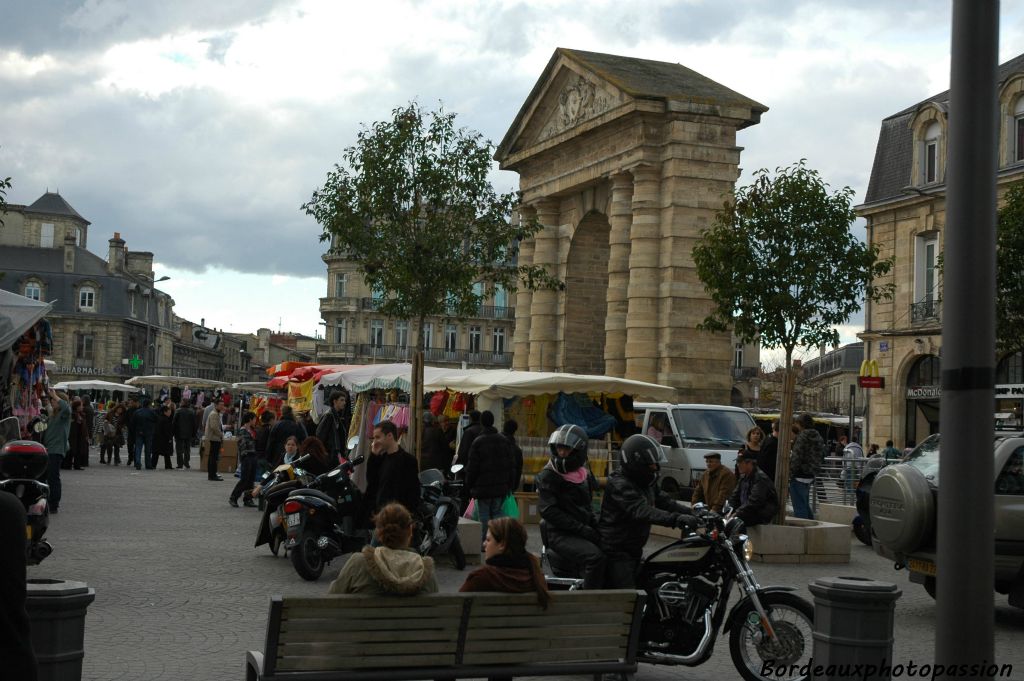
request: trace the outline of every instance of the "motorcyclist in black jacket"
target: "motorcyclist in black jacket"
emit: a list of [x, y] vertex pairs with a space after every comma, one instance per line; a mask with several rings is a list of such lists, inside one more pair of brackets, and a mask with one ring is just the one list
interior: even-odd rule
[[536, 477], [535, 482], [545, 545], [562, 557], [573, 560], [580, 566], [585, 589], [599, 589], [603, 587], [605, 572], [605, 556], [600, 547], [600, 535], [597, 530], [597, 518], [592, 506], [592, 492], [597, 483], [585, 465], [587, 458], [587, 434], [578, 426], [567, 424], [558, 428], [549, 438], [550, 460]]
[[602, 503], [599, 524], [602, 546], [608, 558], [606, 570], [605, 588], [635, 588], [636, 575], [645, 545], [648, 540], [652, 523], [669, 527], [696, 527], [696, 519], [688, 514], [689, 508], [674, 500], [658, 487], [657, 482], [662, 456], [661, 446], [649, 436], [639, 434], [631, 436], [624, 441], [619, 454], [619, 469], [609, 477]]

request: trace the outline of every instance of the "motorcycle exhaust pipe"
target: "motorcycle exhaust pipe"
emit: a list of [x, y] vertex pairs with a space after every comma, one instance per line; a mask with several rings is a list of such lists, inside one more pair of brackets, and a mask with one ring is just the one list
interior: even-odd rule
[[325, 536], [320, 536], [317, 541], [317, 545], [324, 560], [330, 562], [333, 558], [342, 554], [342, 550], [339, 544], [329, 537]]
[[[688, 655], [683, 655], [663, 653], [654, 651], [647, 651], [641, 654], [641, 658], [643, 658], [667, 664], [679, 664], [683, 665], [692, 664], [704, 656], [709, 645], [712, 639], [712, 613], [711, 608], [706, 608], [704, 616], [704, 632], [700, 641], [694, 652]], [[650, 646], [657, 645], [649, 641], [646, 645]]]
[[48, 541], [44, 540], [36, 544], [32, 549], [32, 557], [39, 562], [51, 555], [53, 548]]

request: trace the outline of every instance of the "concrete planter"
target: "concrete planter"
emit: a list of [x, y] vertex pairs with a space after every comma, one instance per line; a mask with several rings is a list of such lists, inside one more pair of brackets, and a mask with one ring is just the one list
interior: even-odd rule
[[41, 579], [28, 579], [26, 607], [31, 624], [31, 639], [39, 667], [38, 681], [80, 681], [84, 654], [84, 634], [86, 610], [95, 597], [95, 590], [82, 582]]
[[761, 525], [748, 529], [747, 533], [753, 543], [754, 551], [753, 561], [771, 563], [848, 563], [850, 558], [850, 529], [848, 525], [787, 517], [785, 525]]

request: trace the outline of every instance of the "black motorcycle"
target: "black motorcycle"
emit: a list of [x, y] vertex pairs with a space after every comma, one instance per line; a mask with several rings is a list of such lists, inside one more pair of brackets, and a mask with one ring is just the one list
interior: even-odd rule
[[[422, 555], [434, 556], [445, 553], [450, 555], [456, 569], [461, 570], [466, 567], [466, 557], [458, 535], [458, 522], [461, 515], [460, 491], [463, 484], [447, 477], [438, 469], [428, 469], [420, 472], [421, 496], [420, 520], [414, 538], [414, 548]], [[458, 464], [452, 468], [452, 475], [458, 474], [462, 467]]]
[[5, 442], [0, 450], [0, 490], [7, 491], [18, 497], [25, 509], [27, 518], [26, 531], [26, 565], [36, 565], [51, 554], [53, 549], [49, 542], [43, 538], [48, 528], [49, 520], [49, 486], [38, 479], [46, 473], [48, 464], [48, 455], [46, 449], [38, 442], [14, 439]]
[[268, 543], [271, 552], [277, 557], [287, 538], [287, 529], [283, 507], [288, 495], [297, 490], [309, 487], [315, 478], [304, 470], [303, 466], [311, 455], [307, 454], [288, 464], [282, 464], [262, 477], [253, 495], [258, 501], [258, 506], [263, 511], [255, 544], [255, 548]]
[[359, 455], [314, 479], [309, 487], [292, 491], [285, 500], [283, 507], [287, 529], [286, 547], [289, 551], [292, 564], [298, 574], [307, 581], [316, 581], [321, 575], [326, 565], [338, 556], [360, 550], [369, 540], [368, 530], [357, 525], [362, 513], [361, 493], [350, 477], [353, 469], [365, 460], [365, 456]]
[[[731, 657], [741, 676], [749, 681], [804, 678], [777, 673], [781, 669], [796, 670], [810, 662], [813, 644], [813, 605], [793, 592], [795, 588], [780, 586], [762, 587], [756, 580], [749, 564], [753, 549], [741, 520], [734, 518], [728, 520], [698, 504], [692, 511], [698, 520], [698, 530], [645, 557], [639, 569], [637, 583], [648, 595], [642, 622], [639, 661], [652, 664], [697, 666], [710, 659], [718, 634], [728, 634]], [[578, 589], [583, 586], [576, 566], [568, 557], [560, 556], [545, 547], [541, 552], [556, 576], [547, 580], [552, 589]], [[729, 609], [728, 604], [734, 585], [739, 593], [739, 600]], [[762, 675], [762, 669], [770, 669], [771, 673]]]

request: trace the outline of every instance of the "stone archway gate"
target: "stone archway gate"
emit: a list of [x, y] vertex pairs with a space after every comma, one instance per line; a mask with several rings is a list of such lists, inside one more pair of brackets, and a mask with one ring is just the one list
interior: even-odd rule
[[[697, 326], [713, 308], [693, 265], [692, 247], [733, 190], [738, 177], [741, 148], [736, 146], [736, 131], [757, 123], [767, 107], [678, 64], [557, 48], [495, 153], [502, 169], [519, 172], [523, 215], [536, 217], [544, 229], [520, 247], [520, 260], [544, 266], [567, 283], [565, 292], [521, 291], [517, 294], [513, 368], [544, 371], [563, 370], [590, 373], [600, 368], [608, 375], [675, 386], [685, 401], [729, 404], [732, 350], [729, 335], [697, 331]], [[579, 314], [576, 304], [594, 305], [593, 286], [605, 285], [604, 314]], [[572, 271], [580, 267], [605, 267], [601, 272]], [[578, 340], [588, 335], [598, 340], [581, 347]], [[579, 328], [602, 322], [604, 328]]]

